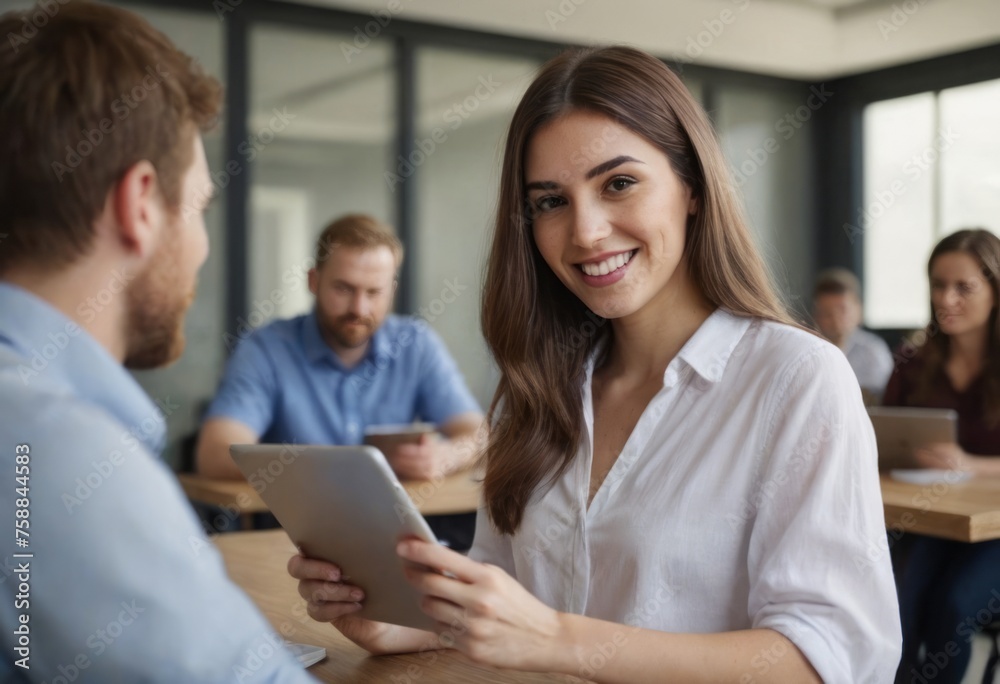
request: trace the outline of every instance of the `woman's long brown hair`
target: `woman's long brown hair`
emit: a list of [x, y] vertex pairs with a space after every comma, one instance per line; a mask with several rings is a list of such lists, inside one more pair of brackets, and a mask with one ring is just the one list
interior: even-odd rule
[[524, 165], [526, 148], [537, 129], [569, 111], [582, 110], [602, 114], [662, 149], [674, 171], [700, 201], [697, 213], [688, 224], [685, 252], [692, 279], [711, 303], [737, 314], [794, 324], [770, 283], [768, 272], [754, 244], [720, 146], [706, 114], [675, 74], [656, 58], [629, 47], [570, 50], [547, 63], [526, 92], [514, 114], [506, 139], [496, 223], [485, 276], [481, 318], [484, 335], [501, 373], [499, 383], [489, 410], [490, 434], [485, 453], [484, 493], [490, 520], [500, 534], [516, 533], [530, 498], [539, 487], [560, 477], [576, 456], [583, 429], [582, 387], [585, 363], [597, 345], [610, 335], [610, 329], [558, 280], [535, 247], [526, 200]]
[[[961, 230], [945, 237], [934, 248], [928, 261], [927, 271], [929, 280], [935, 260], [941, 255], [951, 253], [966, 253], [979, 262], [983, 276], [991, 287], [994, 298], [994, 307], [989, 317], [986, 357], [983, 361], [982, 376], [985, 383], [983, 412], [988, 422], [993, 425], [1000, 423], [1000, 320], [997, 306], [1000, 301], [1000, 238], [985, 229], [976, 228]], [[930, 309], [931, 317], [926, 330], [926, 341], [920, 351], [922, 367], [917, 378], [915, 394], [917, 398], [929, 398], [939, 387], [937, 383], [948, 359], [950, 347], [948, 335], [941, 333], [937, 323], [932, 301]]]

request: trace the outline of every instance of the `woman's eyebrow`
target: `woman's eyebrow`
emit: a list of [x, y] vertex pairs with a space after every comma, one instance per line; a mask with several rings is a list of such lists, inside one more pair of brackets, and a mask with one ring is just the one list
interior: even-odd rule
[[[630, 162], [643, 163], [639, 160], [626, 155], [621, 155], [610, 160], [604, 162], [596, 166], [586, 173], [586, 179], [589, 180], [614, 168], [622, 164]], [[556, 190], [560, 187], [559, 184], [553, 181], [534, 181], [526, 184], [525, 189], [528, 190], [536, 189], [541, 190]]]
[[622, 164], [630, 162], [642, 163], [642, 162], [632, 157], [625, 155], [621, 155], [596, 166], [586, 173], [586, 178], [589, 180], [614, 168]]

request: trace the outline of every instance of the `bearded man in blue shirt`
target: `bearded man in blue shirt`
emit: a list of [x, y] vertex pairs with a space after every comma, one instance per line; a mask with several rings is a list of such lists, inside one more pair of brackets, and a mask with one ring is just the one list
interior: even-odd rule
[[243, 478], [228, 452], [230, 444], [267, 443], [361, 445], [367, 426], [411, 423], [416, 419], [434, 424], [445, 438], [436, 440], [429, 435], [417, 444], [400, 444], [385, 455], [401, 479], [432, 479], [466, 467], [477, 457], [482, 413], [439, 336], [420, 319], [390, 314], [404, 249], [388, 227], [365, 215], [348, 215], [331, 222], [317, 239], [315, 265], [309, 272], [309, 288], [316, 301], [311, 313], [271, 323], [244, 338], [233, 353], [201, 430], [197, 456], [199, 473], [216, 478]]

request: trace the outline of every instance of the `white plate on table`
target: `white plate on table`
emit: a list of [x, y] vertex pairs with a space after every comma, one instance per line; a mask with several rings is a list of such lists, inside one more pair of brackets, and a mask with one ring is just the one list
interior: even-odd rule
[[972, 472], [943, 469], [924, 469], [894, 469], [890, 471], [890, 477], [895, 480], [917, 485], [931, 485], [941, 483], [956, 484], [973, 478]]

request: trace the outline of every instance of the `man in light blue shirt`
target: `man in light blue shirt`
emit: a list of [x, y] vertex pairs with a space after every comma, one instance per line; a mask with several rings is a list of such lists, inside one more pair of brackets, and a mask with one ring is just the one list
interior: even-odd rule
[[396, 272], [402, 260], [402, 246], [389, 230], [367, 215], [347, 215], [327, 225], [317, 241], [315, 267], [309, 272], [309, 286], [316, 299], [313, 311], [306, 315], [271, 323], [240, 342], [228, 365], [202, 429], [198, 452], [199, 472], [213, 477], [242, 478], [227, 450], [232, 443], [361, 444], [366, 426], [422, 421], [433, 423], [447, 439], [427, 439], [419, 444], [401, 445], [385, 455], [398, 475], [404, 478], [428, 479], [467, 466], [477, 454], [477, 433], [483, 420], [480, 410], [439, 336], [419, 319], [389, 315], [396, 283]]
[[[312, 682], [283, 647], [282, 640], [241, 590], [229, 581], [218, 553], [205, 537], [173, 476], [157, 456], [163, 444], [166, 418], [122, 366], [151, 369], [176, 359], [183, 347], [182, 322], [209, 247], [202, 215], [212, 190], [200, 132], [218, 115], [221, 88], [164, 37], [133, 13], [94, 3], [64, 4], [30, 40], [0, 42], [0, 148], [8, 151], [0, 168], [0, 215], [4, 218], [0, 257], [0, 512], [8, 527], [0, 576], [1, 682]], [[35, 9], [0, 16], [0, 35], [18, 36]]]
[[887, 344], [878, 336], [861, 328], [863, 316], [860, 283], [854, 274], [843, 268], [832, 268], [822, 272], [817, 278], [813, 293], [813, 313], [816, 324], [821, 334], [842, 350], [855, 374], [868, 404], [877, 404], [880, 400], [894, 367], [892, 354]]

